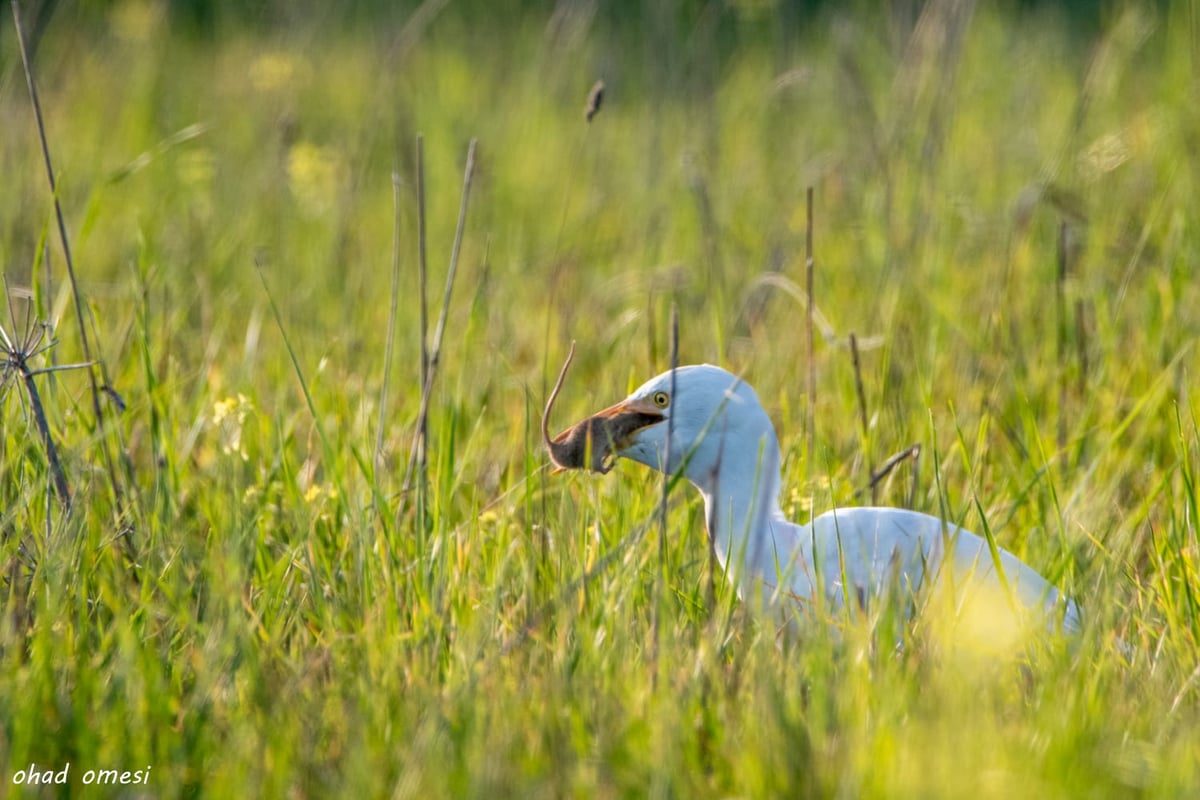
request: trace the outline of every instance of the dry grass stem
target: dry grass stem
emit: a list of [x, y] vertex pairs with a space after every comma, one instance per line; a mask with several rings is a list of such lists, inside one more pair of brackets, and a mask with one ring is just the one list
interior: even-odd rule
[[[24, 32], [18, 0], [12, 0], [11, 6], [18, 45], [35, 120], [48, 183], [55, 212], [55, 219], [70, 283], [77, 324], [79, 328], [81, 347], [88, 370], [93, 410], [98, 429], [105, 432], [105, 417], [100, 386], [112, 383], [106, 378], [98, 381], [96, 370], [104, 374], [104, 366], [93, 355], [85, 314], [85, 304], [80, 292], [63, 213], [42, 111]], [[121, 485], [117, 475], [116, 467], [105, 437], [101, 435], [98, 440], [114, 496], [114, 501], [121, 527], [125, 527]], [[122, 536], [127, 548], [131, 546], [127, 536]]]
[[[676, 304], [672, 302], [670, 324], [670, 384], [669, 395], [672, 403], [678, 406], [678, 398], [676, 394], [676, 371], [678, 367], [679, 332], [678, 309]], [[660, 507], [660, 563], [665, 565], [665, 554], [667, 530], [668, 501], [672, 475], [667, 471], [664, 476]], [[671, 461], [671, 449], [673, 430], [673, 415], [667, 415], [666, 422], [667, 435], [663, 459], [668, 468]]]
[[[663, 585], [667, 578], [667, 543], [669, 500], [669, 494], [673, 476], [670, 469], [673, 428], [673, 414], [668, 414], [666, 418], [667, 433], [663, 456], [664, 470], [659, 512], [658, 575], [656, 598], [652, 620], [652, 645], [654, 649], [651, 655], [651, 662], [657, 662], [662, 591]], [[679, 399], [676, 392], [676, 371], [678, 367], [678, 349], [679, 329], [677, 304], [673, 303], [671, 308], [670, 331], [670, 375], [669, 394], [670, 400], [677, 408]]]
[[[912, 490], [914, 496], [916, 488], [916, 468], [922, 448], [920, 444], [914, 444], [892, 455], [875, 471], [871, 472], [866, 491], [870, 491], [872, 495], [872, 500], [874, 504], [876, 490], [879, 484], [903, 461], [911, 459], [914, 463], [914, 480]], [[912, 507], [914, 497], [910, 498], [908, 507]], [[861, 494], [863, 490], [859, 490], [856, 495]]]
[[599, 112], [601, 108], [606, 83], [602, 80], [597, 80], [593, 86], [589, 93], [585, 110], [585, 115], [586, 121], [590, 123]]
[[448, 316], [464, 233], [470, 194], [474, 174], [477, 139], [471, 138], [468, 148], [459, 213], [439, 318], [427, 356], [418, 417], [418, 432], [411, 449], [404, 487], [406, 493], [411, 487], [414, 470], [419, 470], [423, 483], [427, 474], [427, 445], [429, 405], [433, 382], [439, 361], [441, 345]]

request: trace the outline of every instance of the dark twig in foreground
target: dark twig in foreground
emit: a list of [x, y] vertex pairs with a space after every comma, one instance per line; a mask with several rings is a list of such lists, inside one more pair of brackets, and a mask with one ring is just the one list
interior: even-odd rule
[[[50, 191], [53, 201], [57, 226], [68, 274], [81, 340], [81, 346], [90, 383], [93, 409], [98, 429], [103, 434], [105, 423], [103, 405], [101, 401], [101, 385], [108, 385], [108, 380], [97, 381], [96, 367], [103, 373], [103, 365], [93, 358], [92, 349], [84, 314], [85, 305], [80, 293], [61, 204], [39, 98], [25, 39], [18, 0], [12, 0], [12, 10], [16, 35], [36, 124]], [[119, 517], [123, 517], [120, 486], [115, 464], [102, 434], [98, 439], [110, 480]]]
[[464, 181], [459, 213], [439, 318], [428, 353], [428, 361], [423, 383], [418, 418], [418, 433], [411, 449], [404, 487], [405, 492], [411, 489], [413, 476], [416, 469], [419, 455], [421, 478], [423, 482], [427, 468], [426, 452], [430, 395], [439, 360], [442, 339], [444, 334], [464, 233], [470, 193], [474, 172], [477, 140], [473, 138], [469, 144], [464, 172]]
[[[666, 420], [666, 442], [664, 450], [664, 462], [668, 468], [667, 477], [663, 483], [660, 512], [660, 540], [659, 545], [660, 567], [665, 570], [668, 504], [669, 490], [672, 482], [670, 472], [671, 449], [673, 430], [673, 414], [668, 414]], [[678, 347], [679, 330], [677, 305], [673, 303], [671, 308], [670, 327], [670, 402], [678, 408], [678, 398], [676, 394], [676, 371], [678, 367]]]
[[[917, 465], [921, 450], [921, 444], [914, 444], [891, 456], [881, 465], [877, 471], [872, 472], [866, 488], [856, 492], [856, 496], [860, 495], [865, 491], [871, 491], [873, 503], [875, 494], [878, 485], [903, 461], [910, 459]], [[910, 508], [915, 499], [916, 481], [914, 468], [913, 496], [909, 500]]]
[[[654, 607], [652, 619], [652, 662], [657, 660], [661, 606], [661, 594], [662, 582], [666, 581], [668, 501], [672, 480], [671, 458], [672, 456], [673, 414], [666, 415], [666, 442], [663, 455], [664, 472], [659, 519], [659, 569], [658, 582], [659, 590]], [[678, 408], [678, 398], [676, 394], [676, 371], [678, 367], [678, 307], [673, 303], [671, 308], [670, 331], [670, 374], [669, 397], [672, 404]]]

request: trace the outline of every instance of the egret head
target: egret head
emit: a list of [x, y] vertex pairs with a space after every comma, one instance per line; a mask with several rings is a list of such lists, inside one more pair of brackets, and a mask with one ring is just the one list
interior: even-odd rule
[[626, 399], [591, 416], [566, 430], [550, 443], [552, 458], [561, 468], [585, 468], [607, 472], [616, 456], [628, 458], [664, 472], [674, 472], [683, 464], [686, 477], [701, 486], [708, 483], [726, 461], [740, 464], [748, 453], [756, 458], [765, 445], [774, 456], [778, 449], [774, 430], [752, 387], [728, 371], [711, 365], [693, 365], [662, 373], [643, 384]]

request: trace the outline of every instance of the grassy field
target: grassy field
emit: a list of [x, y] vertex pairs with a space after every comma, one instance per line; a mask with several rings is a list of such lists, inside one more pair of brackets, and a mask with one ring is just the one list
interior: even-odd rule
[[[58, 8], [38, 36], [33, 62], [98, 383], [110, 385], [98, 427], [87, 369], [25, 375], [9, 364], [0, 409], [0, 797], [100, 792], [125, 796], [493, 796], [1180, 797], [1200, 790], [1200, 399], [1194, 397], [1200, 328], [1200, 9], [1192, 2], [1108, 12], [1086, 33], [1052, 11], [931, 3], [920, 21], [871, 11], [801, 14], [758, 2], [651, 12], [627, 22], [611, 9], [481, 16], [435, 2], [381, 21], [302, 20], [189, 34], [152, 3]], [[720, 362], [753, 383], [781, 433], [785, 509], [797, 521], [837, 504], [864, 503], [871, 469], [914, 442], [923, 449], [879, 487], [878, 501], [945, 515], [996, 538], [1081, 602], [1088, 622], [1078, 641], [1047, 643], [1026, 664], [958, 658], [927, 638], [920, 619], [902, 624], [903, 651], [892, 650], [893, 619], [821, 619], [786, 637], [748, 613], [710, 568], [699, 499], [686, 485], [672, 493], [664, 559], [656, 542], [660, 476], [628, 463], [608, 475], [549, 474], [537, 431], [546, 389], [573, 339], [578, 352], [552, 428], [609, 404], [668, 365], [670, 307], [679, 308], [681, 362]], [[12, 20], [0, 26], [0, 249], [11, 309], [1, 317], [10, 338], [48, 321], [58, 344], [27, 362], [30, 372], [86, 359]], [[478, 142], [462, 245], [429, 405], [427, 466], [404, 488], [421, 403], [416, 136], [423, 135], [430, 337], [442, 307], [471, 138]], [[815, 194], [816, 406], [809, 407], [804, 295], [805, 192]], [[64, 508], [31, 404], [35, 386], [73, 498]], [[848, 343], [857, 334], [868, 426], [862, 427]], [[589, 87], [605, 78], [604, 107], [589, 125], [582, 115]], [[130, 771], [137, 784], [96, 789], [102, 770]], [[68, 787], [29, 787], [31, 771], [65, 773]]]

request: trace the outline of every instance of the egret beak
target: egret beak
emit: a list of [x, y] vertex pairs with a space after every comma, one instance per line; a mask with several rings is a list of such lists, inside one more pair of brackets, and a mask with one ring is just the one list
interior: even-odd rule
[[558, 472], [569, 469], [585, 469], [602, 473], [610, 471], [620, 451], [629, 446], [634, 435], [640, 430], [665, 420], [665, 414], [648, 399], [622, 401], [591, 416], [564, 431], [546, 443]]
[[574, 341], [546, 404], [541, 423], [541, 434], [557, 473], [569, 469], [586, 469], [602, 473], [610, 471], [620, 451], [628, 446], [634, 434], [641, 429], [665, 419], [665, 415], [650, 401], [644, 399], [623, 401], [585, 419], [551, 439], [548, 432], [549, 417], [574, 355]]

